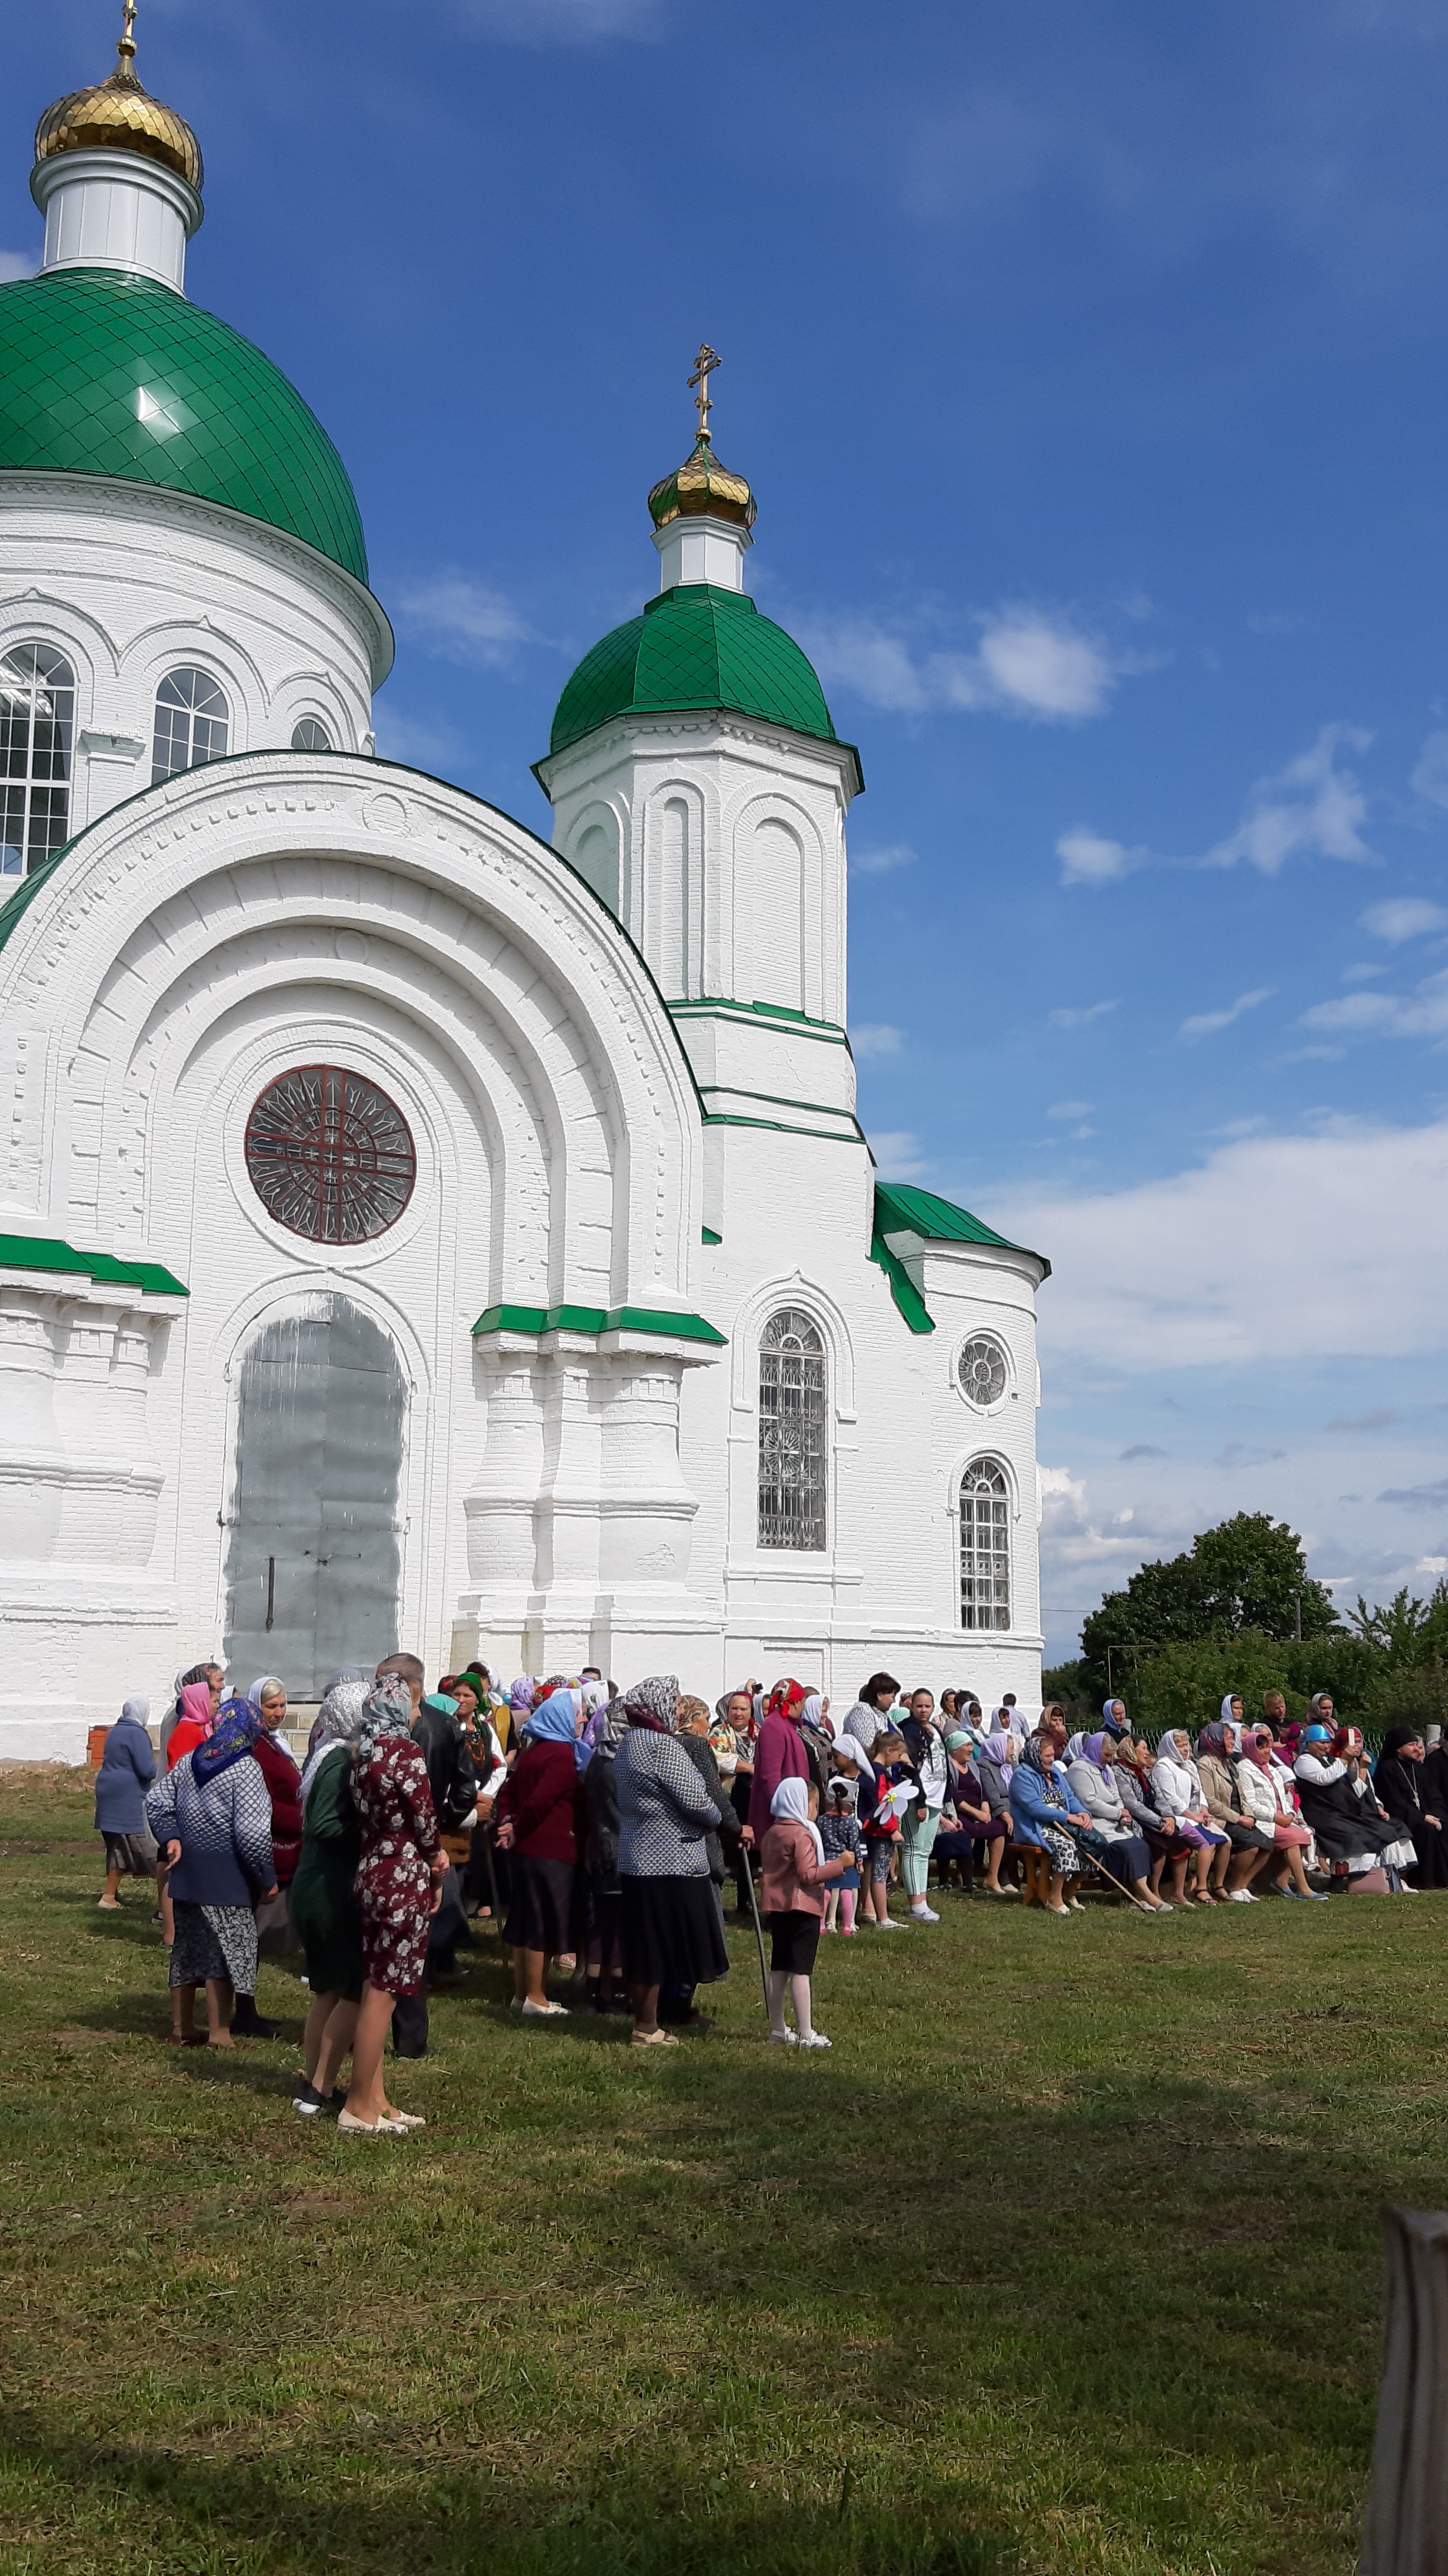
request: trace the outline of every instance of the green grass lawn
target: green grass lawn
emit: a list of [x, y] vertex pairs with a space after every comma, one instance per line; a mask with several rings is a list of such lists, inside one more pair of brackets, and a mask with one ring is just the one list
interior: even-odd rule
[[506, 2571], [506, 2575], [965, 2576], [994, 2567], [1073, 2576], [1347, 2576], [1369, 2461], [1378, 2343], [1380, 2201], [1442, 2205], [1447, 2157], [1440, 1903], [1338, 1900], [1150, 1922], [1103, 1906], [1068, 1924], [979, 1900], [945, 1900], [939, 1928], [824, 1945], [816, 2011], [835, 2048], [803, 2060], [765, 2045], [753, 1944], [737, 1937], [714, 2031], [663, 2057], [627, 2049], [625, 2022], [518, 2026], [492, 1941], [462, 1995], [433, 2001], [434, 2056], [398, 2072], [398, 2097], [430, 2122], [407, 2143], [351, 2141], [288, 2107], [304, 1994], [287, 1970], [264, 1968], [260, 2001], [286, 2035], [224, 2057], [166, 2048], [165, 1965], [142, 1889], [105, 1916], [84, 1774], [0, 1773], [0, 2064], [5, 2116], [0, 2569], [18, 2571]]

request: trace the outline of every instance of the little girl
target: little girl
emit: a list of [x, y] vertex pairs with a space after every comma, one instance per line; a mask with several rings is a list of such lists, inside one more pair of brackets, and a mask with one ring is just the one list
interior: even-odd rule
[[[769, 1982], [770, 2037], [775, 2043], [817, 2049], [830, 2047], [829, 2039], [812, 2029], [811, 1978], [817, 1952], [823, 1903], [820, 1890], [845, 1874], [850, 1866], [847, 1853], [826, 1861], [817, 1824], [818, 1791], [798, 1776], [780, 1781], [770, 1804], [771, 1821], [760, 1846], [763, 1910], [773, 1938]], [[789, 2030], [783, 2017], [786, 1984], [791, 1988], [797, 2029]]]
[[828, 1803], [818, 1828], [826, 1860], [847, 1854], [851, 1866], [828, 1894], [823, 1927], [826, 1932], [835, 1932], [840, 1917], [843, 1937], [855, 1937], [856, 1898], [860, 1883], [860, 1866], [864, 1852], [863, 1837], [852, 1810], [857, 1793], [856, 1781], [841, 1775], [830, 1780], [827, 1795]]

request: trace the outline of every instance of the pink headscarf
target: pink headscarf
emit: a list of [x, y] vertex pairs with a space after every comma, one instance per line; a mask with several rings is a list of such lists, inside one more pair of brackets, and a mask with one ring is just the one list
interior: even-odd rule
[[213, 1715], [211, 1690], [206, 1682], [183, 1685], [179, 1693], [179, 1703], [181, 1718], [201, 1727], [205, 1738], [209, 1738], [215, 1722]]

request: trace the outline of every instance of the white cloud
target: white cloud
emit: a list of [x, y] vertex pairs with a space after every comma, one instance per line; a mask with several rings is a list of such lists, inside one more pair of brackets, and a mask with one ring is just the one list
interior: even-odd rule
[[1397, 945], [1448, 925], [1448, 910], [1426, 899], [1410, 897], [1390, 898], [1371, 907], [1359, 917], [1361, 926], [1387, 943]]
[[1045, 1113], [1048, 1118], [1064, 1120], [1077, 1120], [1090, 1114], [1095, 1104], [1089, 1101], [1062, 1101], [1048, 1107]]
[[1129, 1189], [1086, 1195], [1023, 1193], [981, 1211], [1011, 1239], [1041, 1248], [1055, 1267], [1040, 1300], [1042, 1345], [1048, 1361], [1069, 1353], [1124, 1372], [1361, 1354], [1374, 1360], [1440, 1349], [1448, 1342], [1448, 1311], [1439, 1286], [1448, 1262], [1448, 1126], [1448, 1122], [1418, 1128], [1354, 1125], [1303, 1137], [1248, 1139], [1222, 1147], [1199, 1168]]
[[37, 257], [31, 253], [0, 250], [0, 283], [13, 282], [30, 276], [35, 273], [38, 263]]
[[1448, 969], [1442, 969], [1422, 981], [1410, 997], [1378, 991], [1359, 991], [1312, 1007], [1301, 1015], [1300, 1026], [1347, 1036], [1419, 1038], [1448, 1042]]
[[876, 875], [889, 873], [915, 862], [917, 854], [911, 845], [900, 842], [869, 849], [851, 851], [849, 857], [850, 872], [855, 875]]
[[1276, 988], [1255, 988], [1242, 994], [1229, 1006], [1188, 1017], [1180, 1024], [1178, 1035], [1185, 1038], [1194, 1038], [1214, 1033], [1229, 1026], [1245, 1013], [1258, 1007], [1270, 997]]
[[1056, 852], [1062, 862], [1061, 881], [1063, 885], [1079, 884], [1096, 887], [1119, 880], [1145, 862], [1147, 854], [1141, 850], [1129, 850], [1119, 842], [1105, 838], [1084, 826], [1077, 826], [1057, 839]]
[[500, 41], [525, 46], [589, 46], [617, 39], [651, 41], [664, 35], [667, 21], [660, 0], [459, 0], [463, 22]]
[[1209, 867], [1229, 867], [1244, 859], [1270, 876], [1294, 855], [1315, 855], [1368, 863], [1375, 855], [1362, 840], [1359, 828], [1366, 818], [1367, 800], [1353, 773], [1336, 765], [1340, 745], [1366, 750], [1372, 736], [1343, 724], [1323, 727], [1314, 746], [1274, 775], [1258, 781], [1249, 794], [1243, 817], [1235, 832], [1214, 846], [1199, 864]]
[[915, 1134], [904, 1131], [889, 1131], [872, 1135], [869, 1140], [882, 1180], [910, 1181], [922, 1177], [930, 1167], [920, 1153], [919, 1140]]
[[1018, 715], [1047, 722], [1076, 722], [1104, 713], [1119, 676], [1142, 665], [1134, 657], [1116, 656], [1101, 638], [1085, 633], [1065, 612], [1007, 602], [976, 617], [979, 639], [975, 652], [917, 651], [907, 636], [862, 615], [819, 620], [799, 631], [826, 684], [847, 687], [873, 705], [895, 712], [923, 713], [938, 709]]
[[1357, 983], [1373, 979], [1386, 973], [1389, 969], [1381, 962], [1358, 961], [1342, 970], [1342, 982], [1347, 983]]
[[1448, 808], [1448, 732], [1436, 731], [1425, 738], [1411, 781], [1414, 790], [1427, 801], [1440, 807]]
[[1053, 1010], [1048, 1014], [1048, 1025], [1055, 1028], [1072, 1029], [1088, 1025], [1119, 1007], [1119, 999], [1112, 999], [1081, 1007], [1064, 1007]]
[[445, 571], [403, 588], [398, 595], [399, 621], [425, 648], [451, 660], [495, 669], [509, 663], [518, 644], [539, 640], [505, 595], [456, 571]]
[[857, 1060], [869, 1061], [899, 1052], [902, 1041], [902, 1031], [888, 1024], [865, 1024], [850, 1031], [851, 1045]]

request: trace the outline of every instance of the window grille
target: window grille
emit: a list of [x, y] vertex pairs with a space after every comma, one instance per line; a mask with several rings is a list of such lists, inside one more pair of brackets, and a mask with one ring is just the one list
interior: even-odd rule
[[194, 668], [180, 668], [168, 674], [160, 684], [156, 699], [152, 784], [227, 754], [229, 733], [229, 709], [221, 688], [206, 674]]
[[75, 694], [73, 671], [60, 653], [45, 645], [21, 645], [0, 657], [0, 879], [18, 879], [66, 844]]
[[291, 739], [291, 748], [298, 751], [330, 752], [334, 746], [326, 726], [317, 718], [308, 716], [300, 719], [293, 728]]
[[968, 1341], [961, 1352], [958, 1364], [958, 1379], [962, 1392], [970, 1403], [985, 1410], [1001, 1400], [1007, 1384], [1007, 1366], [1005, 1356], [999, 1345], [988, 1336], [977, 1336]]
[[965, 1630], [1006, 1630], [1010, 1625], [1009, 1496], [1004, 1470], [991, 1459], [975, 1459], [965, 1470], [960, 1489], [961, 1623]]
[[758, 1515], [759, 1546], [800, 1550], [824, 1550], [826, 1542], [827, 1422], [825, 1353], [820, 1333], [807, 1314], [785, 1309], [769, 1319], [761, 1338]]

